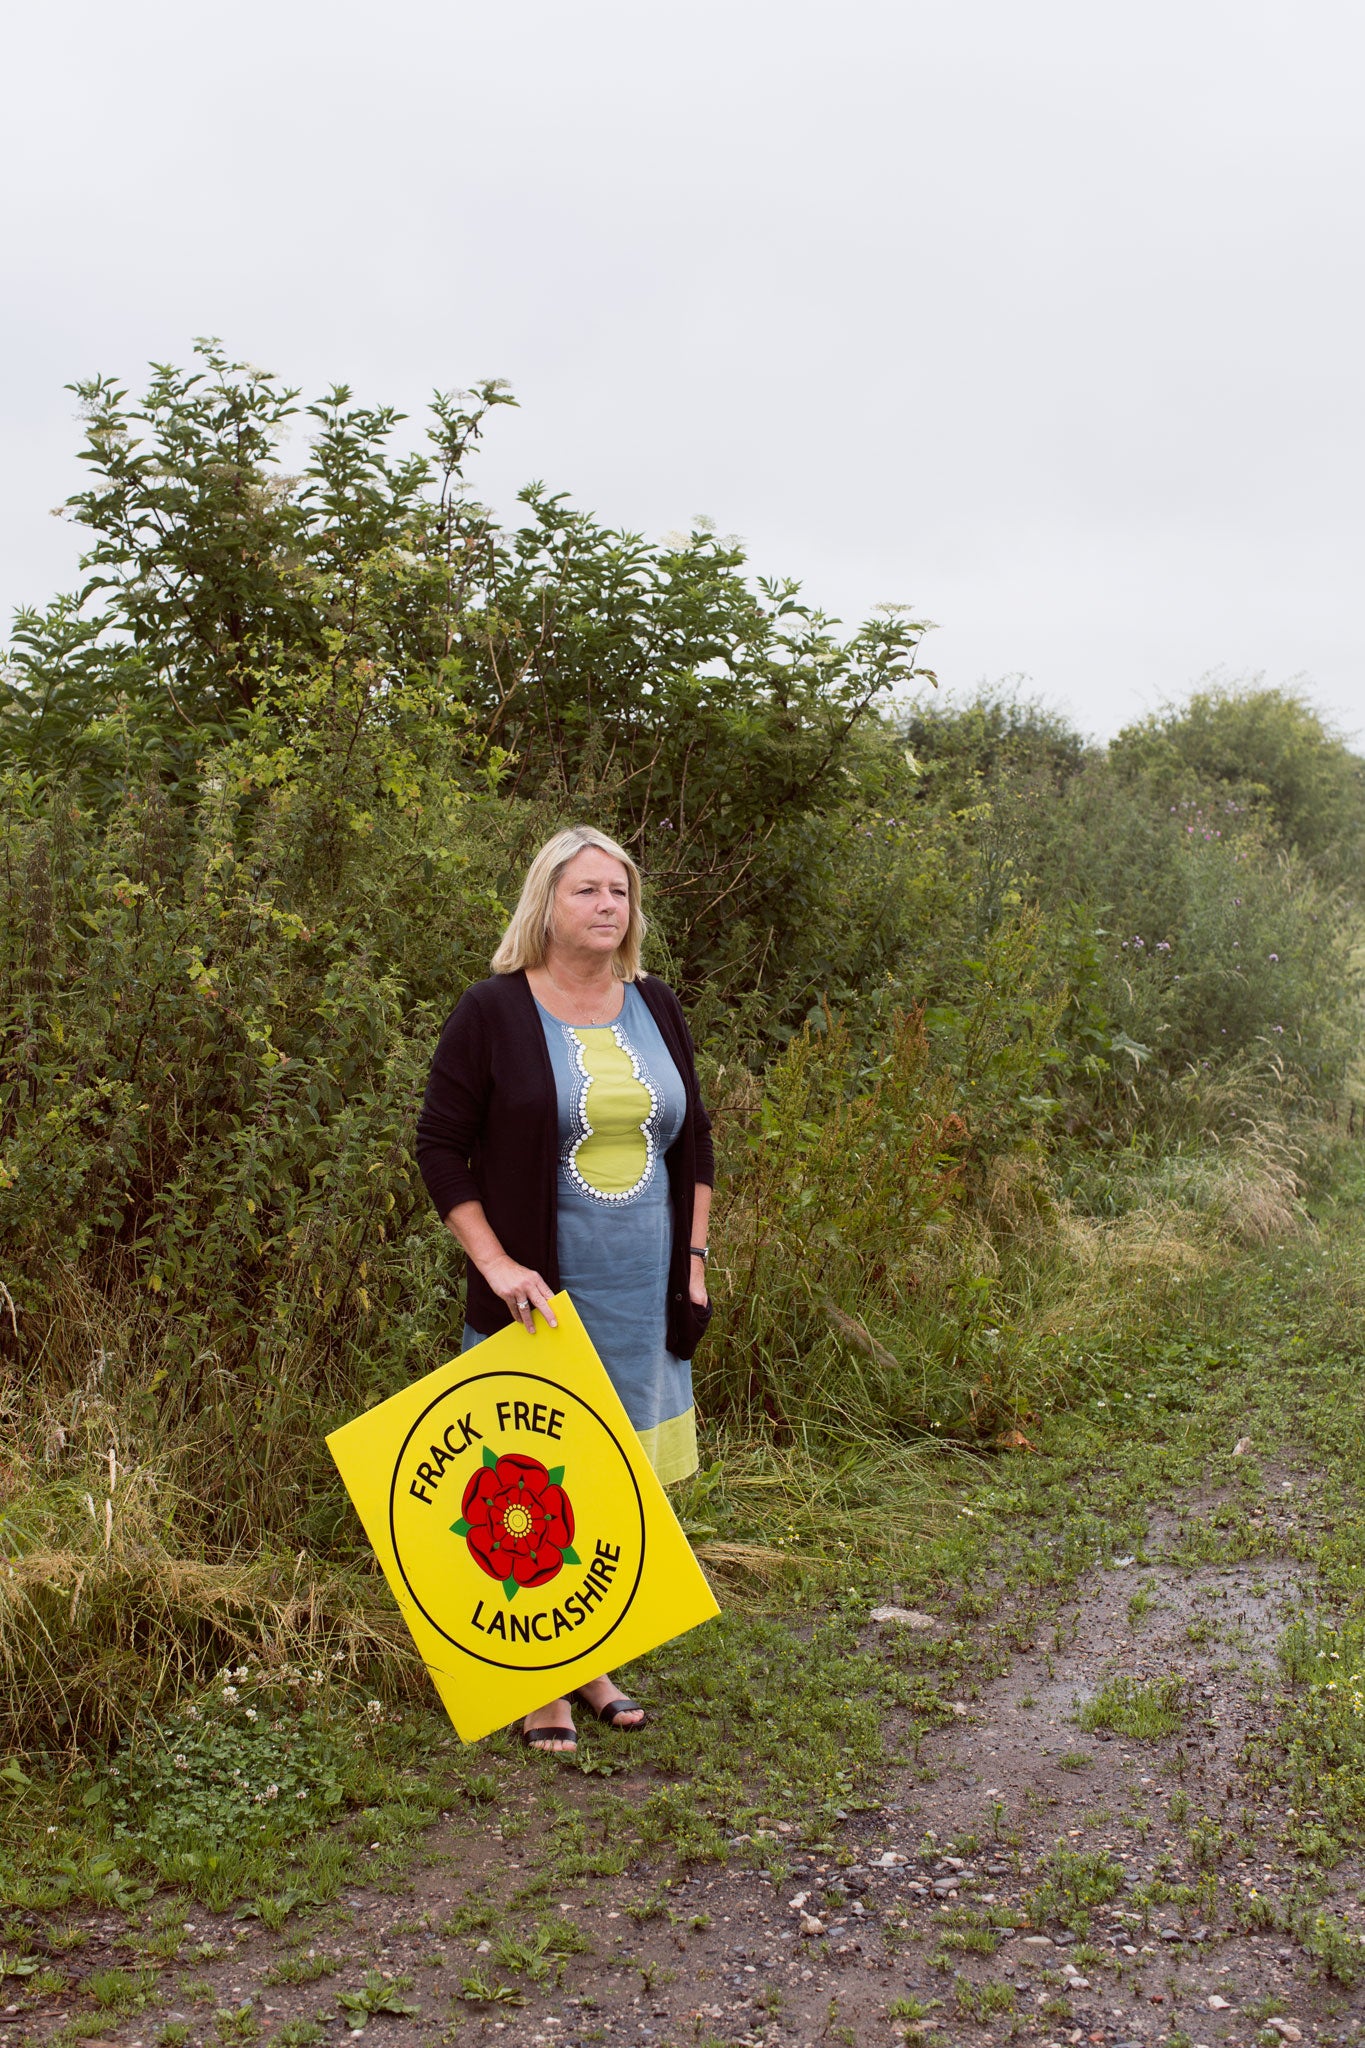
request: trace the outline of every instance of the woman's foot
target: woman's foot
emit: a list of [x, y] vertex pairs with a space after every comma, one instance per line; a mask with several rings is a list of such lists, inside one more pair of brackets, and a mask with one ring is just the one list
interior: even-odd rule
[[551, 1754], [573, 1754], [577, 1747], [576, 1735], [569, 1700], [560, 1698], [524, 1717], [521, 1738], [526, 1746]]
[[623, 1711], [609, 1716], [609, 1723], [614, 1729], [627, 1732], [642, 1726], [646, 1718], [644, 1710], [633, 1702], [626, 1701], [610, 1675], [603, 1675], [577, 1689], [574, 1697], [580, 1700], [601, 1719], [605, 1710], [618, 1700], [622, 1702]]

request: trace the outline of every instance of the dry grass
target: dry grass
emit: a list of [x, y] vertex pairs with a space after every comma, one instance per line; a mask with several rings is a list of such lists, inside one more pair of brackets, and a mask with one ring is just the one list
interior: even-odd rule
[[393, 1690], [416, 1681], [416, 1660], [401, 1621], [378, 1577], [369, 1572], [326, 1568], [300, 1554], [291, 1561], [259, 1557], [213, 1562], [175, 1549], [174, 1497], [151, 1472], [126, 1471], [111, 1460], [113, 1484], [102, 1491], [66, 1479], [15, 1492], [16, 1469], [10, 1468], [10, 1497], [0, 1524], [6, 1553], [0, 1576], [0, 1736], [18, 1746], [63, 1749], [112, 1740], [143, 1712], [160, 1712], [183, 1691], [203, 1684], [227, 1662], [251, 1657], [267, 1664], [339, 1659], [345, 1669], [383, 1672]]

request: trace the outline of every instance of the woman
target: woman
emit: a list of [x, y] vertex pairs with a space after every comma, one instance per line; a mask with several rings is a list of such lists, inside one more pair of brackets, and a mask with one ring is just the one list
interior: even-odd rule
[[[675, 1482], [698, 1468], [689, 1360], [710, 1315], [705, 1274], [713, 1169], [710, 1121], [700, 1096], [690, 1036], [676, 994], [640, 966], [644, 924], [638, 868], [622, 847], [588, 826], [558, 832], [535, 856], [488, 978], [468, 989], [443, 1030], [418, 1125], [418, 1164], [439, 1214], [468, 1257], [466, 1350], [517, 1318], [532, 1334], [537, 1311], [553, 1326], [550, 1295], [567, 1288], [661, 1481]], [[567, 1754], [577, 1746], [570, 1701], [561, 1697], [524, 1719], [522, 1740], [540, 1750]], [[638, 1729], [646, 1716], [604, 1673], [573, 1695], [614, 1729]]]

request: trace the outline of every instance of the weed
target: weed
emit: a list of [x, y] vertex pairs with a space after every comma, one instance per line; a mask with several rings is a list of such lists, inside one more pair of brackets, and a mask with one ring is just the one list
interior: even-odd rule
[[336, 2000], [352, 2033], [362, 2032], [373, 2015], [413, 2016], [419, 2011], [418, 2007], [403, 2000], [398, 1993], [410, 1985], [410, 1979], [388, 1980], [377, 1971], [370, 1970], [359, 1988], [336, 1993]]
[[315, 2020], [305, 2017], [298, 2017], [286, 2021], [280, 2026], [273, 2038], [279, 2048], [312, 2048], [325, 2039], [325, 2028]]
[[959, 1976], [954, 1982], [954, 1996], [959, 2015], [965, 2018], [972, 2018], [985, 2022], [995, 2017], [1013, 2013], [1015, 2009], [1015, 1993], [1012, 1986], [998, 1981], [989, 1981], [979, 1985]]
[[177, 2001], [186, 2004], [210, 2004], [217, 1994], [216, 1988], [210, 1981], [187, 1978], [181, 1979], [177, 1989]]
[[638, 1898], [627, 1901], [624, 1909], [628, 1917], [638, 1926], [652, 1919], [665, 1916], [667, 1909], [667, 1891], [659, 1890]]
[[462, 2001], [473, 2004], [495, 2004], [507, 2006], [519, 2006], [527, 2004], [525, 1996], [514, 1986], [494, 1982], [481, 1970], [476, 1968], [472, 1973], [461, 1980], [458, 1998]]
[[436, 1931], [447, 1938], [490, 1932], [500, 1917], [500, 1909], [487, 1899], [476, 1897], [468, 1898], [439, 1924]]
[[534, 1981], [543, 1981], [549, 1976], [551, 1963], [561, 1963], [574, 1955], [590, 1951], [592, 1945], [588, 1936], [570, 1920], [562, 1918], [541, 1923], [529, 1938], [522, 1939], [505, 1932], [493, 1946], [492, 1961], [501, 1968], [524, 1972]]
[[1189, 1831], [1189, 1857], [1196, 1869], [1212, 1869], [1223, 1860], [1229, 1848], [1230, 1837], [1221, 1825], [1210, 1816], [1202, 1815]]
[[162, 1724], [143, 1732], [101, 1783], [116, 1839], [132, 1834], [159, 1865], [185, 1849], [202, 1851], [229, 1842], [239, 1847], [257, 1837], [280, 1843], [325, 1819], [343, 1800], [344, 1743], [334, 1717], [321, 1706], [323, 1673], [274, 1672], [245, 1663], [176, 1709]]
[[1323, 1909], [1295, 1917], [1295, 1932], [1304, 1948], [1326, 1976], [1351, 1989], [1365, 1977], [1365, 1940], [1354, 1934], [1340, 1918]]
[[1285, 1788], [1304, 1817], [1296, 1844], [1300, 1854], [1330, 1867], [1355, 1844], [1365, 1828], [1365, 1619], [1355, 1618], [1339, 1623], [1315, 1616], [1299, 1618], [1285, 1631], [1278, 1647], [1279, 1662], [1292, 1688], [1279, 1726], [1248, 1743], [1243, 1757], [1256, 1784]]
[[176, 1928], [172, 1927], [150, 1935], [142, 1943], [142, 1952], [161, 1961], [172, 1961], [177, 1958], [184, 1944], [184, 1934]]
[[216, 2034], [223, 2048], [246, 2048], [261, 2037], [262, 2027], [249, 1998], [235, 2007], [217, 2009], [213, 2015]]
[[941, 1957], [954, 1951], [979, 1953], [986, 1955], [994, 1954], [999, 1946], [999, 1936], [992, 1929], [981, 1927], [951, 1928], [940, 1932], [938, 1953]]
[[1056, 1762], [1059, 1769], [1076, 1772], [1090, 1768], [1094, 1759], [1086, 1752], [1068, 1751], [1058, 1756]]
[[120, 1967], [107, 1967], [92, 1972], [86, 1977], [82, 1988], [102, 2010], [113, 2012], [125, 2011], [146, 2004], [156, 1982], [156, 1972], [148, 1967], [132, 1973]]
[[1139, 1741], [1158, 1741], [1176, 1732], [1182, 1724], [1187, 1710], [1187, 1684], [1178, 1675], [1168, 1674], [1145, 1684], [1124, 1675], [1108, 1680], [1092, 1700], [1082, 1704], [1073, 1718], [1087, 1731], [1105, 1728]]
[[187, 2021], [167, 2021], [158, 2029], [154, 2038], [158, 2048], [184, 2048], [192, 2029]]
[[1045, 1879], [1028, 1900], [1030, 1916], [1038, 1926], [1055, 1919], [1081, 1936], [1088, 1932], [1090, 1910], [1113, 1899], [1125, 1884], [1124, 1866], [1104, 1852], [1080, 1853], [1059, 1847], [1041, 1861], [1039, 1868]]
[[290, 1915], [301, 1905], [316, 1905], [322, 1902], [313, 1891], [300, 1888], [288, 1888], [277, 1894], [259, 1897], [252, 1903], [238, 1908], [233, 1917], [236, 1922], [256, 1918], [273, 1931], [278, 1931]]
[[310, 1949], [305, 1954], [278, 1956], [265, 1972], [261, 1980], [265, 1986], [300, 1985], [315, 1982], [337, 1972], [342, 1966], [340, 1962]]
[[54, 1995], [66, 1987], [68, 1980], [66, 1973], [59, 1969], [47, 1967], [41, 1969], [28, 1980], [26, 1990], [29, 1996], [35, 2000]]

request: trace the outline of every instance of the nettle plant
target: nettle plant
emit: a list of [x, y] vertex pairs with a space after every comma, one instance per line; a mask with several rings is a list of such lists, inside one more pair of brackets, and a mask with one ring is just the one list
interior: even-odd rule
[[[327, 1708], [327, 1673], [285, 1666], [275, 1673], [247, 1664], [223, 1672], [217, 1682], [142, 1735], [106, 1775], [115, 1836], [138, 1838], [148, 1853], [196, 1849], [253, 1840], [283, 1840], [320, 1825], [343, 1802], [343, 1745], [353, 1745], [355, 1735], [342, 1731]], [[366, 1710], [376, 1720], [383, 1710], [372, 1700]]]

